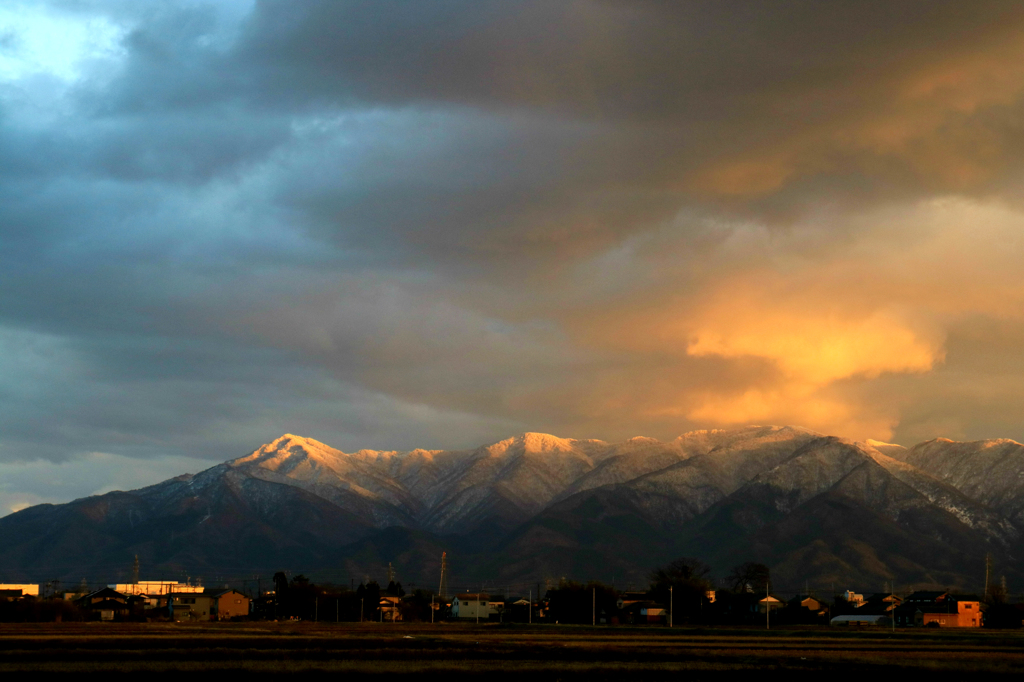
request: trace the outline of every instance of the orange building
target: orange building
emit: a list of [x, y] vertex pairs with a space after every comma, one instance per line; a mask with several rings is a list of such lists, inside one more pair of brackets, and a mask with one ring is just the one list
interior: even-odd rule
[[233, 589], [207, 591], [205, 595], [211, 598], [212, 602], [210, 610], [211, 619], [222, 620], [227, 620], [238, 617], [248, 617], [250, 613], [250, 599], [245, 595]]
[[915, 592], [904, 601], [903, 605], [895, 609], [897, 626], [937, 627], [981, 627], [983, 623], [982, 604], [978, 597], [971, 595], [956, 595], [945, 592]]
[[229, 620], [236, 617], [248, 617], [250, 610], [250, 599], [246, 595], [231, 589], [207, 589], [202, 593], [171, 593], [165, 596], [169, 601], [174, 620], [178, 621], [185, 620]]

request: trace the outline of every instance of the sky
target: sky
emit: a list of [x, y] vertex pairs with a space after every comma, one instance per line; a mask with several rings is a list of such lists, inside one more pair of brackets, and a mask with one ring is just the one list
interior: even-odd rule
[[673, 437], [694, 429], [785, 423], [848, 438], [912, 444], [929, 439], [1024, 438], [1024, 4], [1012, 2], [721, 2], [469, 0], [458, 2], [9, 0], [0, 5], [0, 512], [147, 484], [243, 455], [288, 431], [344, 449], [465, 448], [532, 430], [576, 438]]

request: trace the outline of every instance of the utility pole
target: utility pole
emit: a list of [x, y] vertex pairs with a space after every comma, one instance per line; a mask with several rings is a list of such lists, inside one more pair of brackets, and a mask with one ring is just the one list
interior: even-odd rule
[[363, 622], [364, 610], [364, 602], [365, 598], [361, 598], [360, 602], [361, 606], [360, 611], [360, 621], [358, 622], [362, 623]]
[[446, 552], [443, 552], [441, 562], [441, 574], [439, 590], [439, 596], [442, 602], [445, 602], [447, 598], [447, 563]]
[[432, 595], [431, 598], [431, 622], [433, 625], [434, 621], [434, 595]]
[[766, 630], [770, 630], [770, 583], [766, 579]]
[[985, 582], [985, 586], [984, 597], [986, 600], [989, 599], [989, 584], [990, 576], [991, 560], [991, 556], [988, 552], [986, 555]]
[[596, 587], [594, 587], [593, 590], [592, 614], [592, 625], [596, 625]]
[[670, 599], [669, 622], [669, 627], [672, 628], [674, 621], [674, 586], [670, 586]]
[[529, 592], [529, 597], [528, 618], [528, 624], [532, 625], [532, 587]]

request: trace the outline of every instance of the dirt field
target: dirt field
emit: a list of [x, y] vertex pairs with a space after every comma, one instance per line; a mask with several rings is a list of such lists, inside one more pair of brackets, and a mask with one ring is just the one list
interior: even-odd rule
[[202, 673], [221, 675], [228, 671], [243, 671], [250, 675], [293, 673], [327, 673], [379, 677], [437, 672], [458, 677], [481, 674], [502, 677], [529, 675], [537, 679], [677, 679], [682, 672], [690, 679], [722, 678], [739, 670], [783, 670], [788, 677], [821, 679], [822, 672], [838, 676], [929, 672], [942, 678], [961, 679], [969, 672], [1003, 675], [1024, 674], [1024, 634], [1016, 632], [933, 630], [896, 631], [825, 628], [800, 630], [700, 629], [595, 628], [566, 626], [425, 625], [273, 623], [186, 625], [92, 623], [88, 624], [0, 624], [0, 674], [9, 672]]

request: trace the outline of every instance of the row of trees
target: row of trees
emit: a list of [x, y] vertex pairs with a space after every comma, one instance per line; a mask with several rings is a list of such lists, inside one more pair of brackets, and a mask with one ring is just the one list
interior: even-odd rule
[[[408, 596], [400, 583], [391, 582], [384, 589], [375, 581], [370, 581], [353, 590], [326, 585], [314, 585], [302, 574], [289, 579], [282, 571], [274, 575], [276, 594], [271, 598], [258, 599], [254, 610], [257, 617], [280, 619], [293, 618], [328, 621], [376, 621], [381, 619], [380, 602], [384, 596], [400, 597], [397, 607], [404, 621], [431, 621], [432, 594], [418, 589]], [[708, 565], [695, 558], [682, 558], [652, 572], [648, 599], [667, 605], [671, 600], [675, 607], [675, 623], [705, 621], [715, 615], [706, 594], [713, 586]], [[607, 622], [618, 616], [618, 603], [622, 595], [611, 586], [597, 582], [583, 583], [564, 581], [545, 595], [547, 619], [563, 623], [589, 623], [598, 614]], [[762, 564], [748, 562], [734, 568], [725, 582], [735, 594], [762, 594], [769, 581], [769, 569]], [[533, 620], [527, 610], [510, 605], [503, 617], [515, 621]], [[745, 603], [749, 598], [732, 611], [750, 610]], [[720, 591], [718, 600], [734, 601]], [[435, 612], [435, 618], [442, 618], [447, 614]]]
[[611, 622], [630, 616], [618, 607], [620, 598], [643, 599], [665, 607], [672, 606], [674, 623], [748, 622], [756, 619], [758, 601], [770, 587], [770, 575], [768, 566], [750, 561], [736, 566], [726, 578], [726, 590], [717, 589], [714, 601], [709, 598], [709, 592], [714, 589], [710, 566], [696, 558], [681, 558], [653, 571], [649, 589], [641, 595], [635, 593], [624, 595], [608, 585], [598, 582], [580, 583], [569, 581], [562, 581], [557, 588], [547, 591], [547, 609], [550, 620], [565, 623]]
[[390, 582], [384, 589], [374, 580], [361, 585], [355, 590], [328, 585], [316, 585], [303, 575], [298, 575], [289, 580], [282, 571], [274, 575], [275, 593], [272, 597], [258, 598], [254, 606], [254, 615], [261, 618], [333, 621], [375, 621], [381, 619], [380, 601], [387, 596], [399, 598], [397, 606], [403, 620], [429, 621], [431, 617], [431, 593], [417, 589], [411, 595], [407, 594], [400, 582]]

